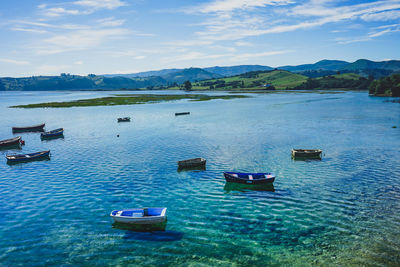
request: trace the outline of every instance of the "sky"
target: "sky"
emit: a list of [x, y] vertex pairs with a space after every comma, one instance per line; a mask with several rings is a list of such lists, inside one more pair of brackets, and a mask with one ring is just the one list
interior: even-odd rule
[[129, 73], [170, 68], [225, 66], [256, 64], [274, 67], [312, 63], [325, 59], [334, 59], [352, 62], [358, 59], [367, 59], [378, 61], [400, 58], [400, 0], [371, 1], [321, 0], [196, 0], [62, 0], [0, 0], [0, 77], [19, 77], [68, 73], [79, 75]]

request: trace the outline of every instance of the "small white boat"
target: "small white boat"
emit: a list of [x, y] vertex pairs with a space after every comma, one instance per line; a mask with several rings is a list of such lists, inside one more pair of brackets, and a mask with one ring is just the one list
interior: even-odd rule
[[115, 220], [113, 221], [121, 223], [142, 224], [155, 224], [165, 222], [167, 218], [166, 214], [167, 208], [159, 208], [139, 208], [131, 209], [115, 210], [110, 213], [110, 216]]

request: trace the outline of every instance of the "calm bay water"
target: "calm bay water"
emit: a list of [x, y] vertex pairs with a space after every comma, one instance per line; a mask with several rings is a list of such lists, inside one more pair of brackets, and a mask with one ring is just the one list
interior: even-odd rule
[[[104, 92], [0, 92], [0, 140], [12, 137], [11, 127], [46, 122], [46, 129], [65, 128], [65, 139], [41, 141], [38, 133], [21, 133], [26, 143], [22, 150], [0, 151], [0, 266], [49, 265], [57, 266], [98, 265], [183, 265], [259, 265], [364, 265], [399, 266], [400, 260], [400, 104], [384, 102], [384, 98], [368, 97], [367, 92], [254, 94], [252, 98], [201, 102], [181, 101], [155, 104], [57, 109], [10, 109], [10, 105], [56, 101], [104, 96], [112, 93]], [[113, 228], [109, 213], [114, 209], [138, 207], [144, 206], [168, 206], [168, 222], [165, 232], [141, 233]], [[277, 176], [273, 191], [227, 186], [222, 171], [274, 172]], [[51, 160], [8, 166], [4, 156], [11, 152], [27, 153], [47, 149], [51, 150]], [[323, 148], [324, 154], [322, 161], [293, 161], [289, 152], [293, 148]], [[207, 171], [177, 172], [176, 161], [193, 157], [207, 158]], [[131, 123], [116, 123], [116, 117], [131, 116]], [[192, 115], [175, 117], [173, 112], [190, 111]]]

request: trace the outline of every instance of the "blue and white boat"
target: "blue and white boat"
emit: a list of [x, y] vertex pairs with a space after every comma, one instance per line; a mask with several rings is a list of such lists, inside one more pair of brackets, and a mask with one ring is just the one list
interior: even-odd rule
[[123, 223], [140, 224], [144, 225], [145, 224], [154, 224], [161, 223], [165, 222], [167, 218], [166, 214], [167, 208], [162, 208], [154, 207], [152, 208], [139, 208], [129, 209], [117, 210], [113, 210], [110, 215], [114, 220], [116, 222]]
[[230, 172], [224, 172], [224, 175], [227, 182], [241, 183], [244, 184], [253, 184], [257, 185], [264, 184], [273, 183], [275, 179], [275, 175], [272, 173], [250, 173]]
[[64, 129], [63, 128], [59, 128], [54, 130], [41, 133], [41, 138], [47, 138], [58, 137], [63, 136]]
[[6, 155], [7, 161], [8, 163], [12, 163], [23, 162], [32, 161], [47, 158], [49, 158], [50, 152], [50, 150], [46, 150], [48, 151], [42, 151], [33, 153], [25, 154], [14, 154]]

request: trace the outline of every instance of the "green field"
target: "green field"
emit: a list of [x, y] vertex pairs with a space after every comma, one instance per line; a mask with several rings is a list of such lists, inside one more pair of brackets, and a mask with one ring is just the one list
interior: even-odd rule
[[280, 90], [285, 89], [289, 89], [293, 87], [297, 86], [303, 83], [307, 80], [306, 76], [297, 74], [282, 70], [274, 70], [272, 71], [260, 71], [250, 72], [243, 74], [225, 78], [214, 79], [197, 82], [193, 84], [192, 90], [260, 90], [267, 89], [272, 86], [276, 89]]

